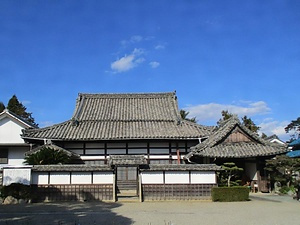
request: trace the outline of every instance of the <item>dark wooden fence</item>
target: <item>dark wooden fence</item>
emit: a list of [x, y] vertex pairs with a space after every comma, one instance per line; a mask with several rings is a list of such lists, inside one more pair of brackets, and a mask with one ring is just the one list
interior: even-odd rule
[[211, 191], [212, 187], [217, 186], [213, 184], [143, 184], [142, 186], [143, 198], [144, 201], [150, 201], [173, 200], [207, 200], [211, 199]]
[[99, 185], [89, 184], [87, 185], [32, 185], [33, 200], [38, 202], [45, 201], [92, 201], [113, 200], [113, 184], [103, 184]]

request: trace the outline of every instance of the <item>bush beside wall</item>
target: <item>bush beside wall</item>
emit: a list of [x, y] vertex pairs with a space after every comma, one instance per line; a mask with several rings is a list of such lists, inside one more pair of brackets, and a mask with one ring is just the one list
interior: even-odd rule
[[17, 199], [30, 199], [31, 195], [31, 190], [30, 186], [22, 184], [17, 183], [13, 183], [8, 186], [5, 186], [1, 187], [0, 192], [0, 196], [3, 198], [7, 198], [5, 197], [11, 196]]
[[247, 187], [215, 187], [213, 188], [212, 189], [212, 201], [228, 202], [237, 201], [245, 201], [249, 200], [249, 188]]

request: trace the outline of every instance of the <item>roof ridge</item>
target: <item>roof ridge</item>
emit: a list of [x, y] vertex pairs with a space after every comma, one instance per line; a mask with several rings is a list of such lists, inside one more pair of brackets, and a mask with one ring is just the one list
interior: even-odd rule
[[160, 92], [154, 93], [156, 92], [152, 92], [148, 93], [80, 93], [77, 95], [81, 96], [99, 98], [103, 97], [108, 98], [106, 97], [115, 98], [127, 98], [134, 97], [147, 98], [156, 97], [161, 96], [159, 97], [166, 96], [166, 97], [173, 96], [171, 97], [176, 96], [176, 93], [174, 92]]

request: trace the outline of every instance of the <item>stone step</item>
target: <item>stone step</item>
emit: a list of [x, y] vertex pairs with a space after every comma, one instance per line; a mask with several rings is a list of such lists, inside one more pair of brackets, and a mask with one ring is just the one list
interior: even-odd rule
[[122, 202], [126, 203], [135, 202], [139, 202], [139, 197], [137, 196], [119, 196], [118, 194], [117, 198], [117, 202]]

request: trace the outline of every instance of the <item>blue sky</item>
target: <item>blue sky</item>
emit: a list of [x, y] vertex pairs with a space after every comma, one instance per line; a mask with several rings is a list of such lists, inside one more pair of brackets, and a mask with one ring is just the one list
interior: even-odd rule
[[78, 93], [170, 92], [176, 90], [180, 107], [189, 111], [191, 116], [196, 116], [200, 124], [215, 125], [224, 109], [241, 116], [248, 115], [268, 135], [275, 133], [285, 140], [288, 138], [283, 129], [290, 121], [299, 117], [300, 107], [297, 91], [300, 67], [300, 1], [285, 0], [253, 1], [234, 1], [212, 0], [190, 1], [95, 1], [52, 0], [37, 1], [1, 0], [0, 5], [0, 101], [6, 104], [14, 93], [42, 127], [62, 122], [71, 118]]

